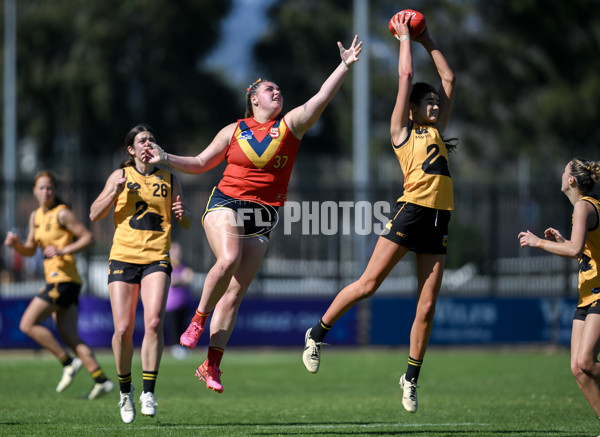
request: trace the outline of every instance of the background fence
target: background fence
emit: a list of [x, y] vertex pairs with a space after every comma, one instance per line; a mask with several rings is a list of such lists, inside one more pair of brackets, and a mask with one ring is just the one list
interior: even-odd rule
[[[485, 316], [487, 303], [495, 301], [493, 326], [499, 323], [501, 307], [508, 302], [506, 324], [523, 323], [531, 326], [551, 312], [549, 324], [553, 332], [542, 334], [531, 341], [569, 341], [559, 324], [569, 326], [573, 302], [577, 297], [577, 262], [530, 248], [520, 249], [517, 237], [519, 231], [529, 229], [540, 235], [549, 225], [569, 236], [572, 207], [556, 186], [530, 186], [525, 190], [517, 184], [473, 184], [455, 177], [455, 208], [450, 225], [449, 250], [437, 318], [450, 322], [453, 315], [462, 314], [460, 324]], [[238, 326], [259, 326], [276, 323], [310, 325], [337, 292], [360, 275], [389, 213], [401, 193], [401, 181], [376, 182], [358, 200], [350, 184], [335, 175], [335, 166], [318, 179], [307, 175], [292, 179], [286, 206], [279, 209], [279, 222], [271, 234], [271, 242], [264, 262], [248, 293]], [[402, 317], [411, 322], [416, 286], [415, 256], [409, 253], [394, 269], [376, 294], [374, 304], [360, 305], [346, 317], [347, 330], [342, 335], [350, 343], [402, 342], [409, 339], [385, 336], [390, 324], [401, 316], [388, 313], [400, 302], [408, 303], [410, 308]], [[92, 230], [96, 239], [95, 247], [77, 255], [78, 266], [84, 282], [83, 296], [100, 300], [107, 299], [107, 262], [114, 229], [111, 215], [98, 223], [88, 223], [89, 206], [102, 189], [105, 181], [76, 181], [59, 188], [59, 194], [72, 205], [75, 212]], [[206, 202], [220, 175], [218, 171], [211, 175], [190, 176], [180, 174], [186, 199], [194, 215], [194, 224], [189, 231], [173, 226], [173, 240], [182, 243], [184, 261], [195, 270], [193, 290], [199, 298], [205, 274], [215, 261], [200, 222]], [[2, 252], [1, 296], [5, 309], [9, 299], [29, 299], [38, 292], [43, 282], [41, 255], [24, 259], [5, 247]], [[31, 179], [16, 184], [18, 232], [23, 240], [27, 236], [28, 216], [37, 206], [31, 192]], [[490, 342], [496, 334], [473, 334], [478, 328], [466, 325], [459, 333], [434, 334], [448, 342]], [[517, 323], [508, 308], [520, 305], [511, 299], [531, 299], [520, 303], [540, 308], [540, 315]], [[297, 312], [282, 322], [281, 314], [291, 307]], [[520, 330], [512, 337], [506, 337], [503, 341], [519, 340]], [[560, 315], [557, 308], [563, 308], [567, 315]], [[250, 343], [257, 338], [248, 334]], [[399, 328], [392, 332], [406, 332]]]

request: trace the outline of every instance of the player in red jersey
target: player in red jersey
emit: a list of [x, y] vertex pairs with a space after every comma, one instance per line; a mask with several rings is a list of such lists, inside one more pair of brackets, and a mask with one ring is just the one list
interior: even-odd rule
[[203, 173], [226, 161], [227, 165], [222, 179], [211, 195], [203, 219], [203, 225], [210, 245], [216, 257], [216, 262], [208, 273], [196, 314], [180, 340], [182, 345], [192, 348], [196, 345], [209, 315], [214, 310], [210, 325], [210, 340], [207, 360], [197, 370], [196, 375], [206, 382], [208, 388], [220, 393], [224, 390], [220, 380], [219, 364], [235, 323], [240, 304], [264, 257], [267, 248], [269, 233], [275, 220], [277, 208], [284, 204], [291, 171], [303, 136], [315, 123], [341, 86], [350, 68], [357, 60], [363, 46], [356, 35], [348, 50], [338, 41], [338, 45], [342, 61], [325, 81], [318, 92], [305, 103], [282, 116], [283, 98], [281, 91], [274, 82], [260, 79], [247, 88], [245, 118], [223, 128], [205, 150], [196, 156], [184, 157], [166, 153], [156, 145], [146, 147], [146, 152], [150, 163], [165, 163], [176, 169], [188, 173]]

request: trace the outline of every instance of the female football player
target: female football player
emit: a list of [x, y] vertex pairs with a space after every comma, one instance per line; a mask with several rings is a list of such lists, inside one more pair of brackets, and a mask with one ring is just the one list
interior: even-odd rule
[[108, 285], [115, 330], [112, 343], [120, 385], [120, 409], [122, 420], [126, 423], [134, 422], [135, 414], [131, 368], [134, 348], [133, 337], [137, 302], [140, 297], [144, 308], [144, 334], [141, 351], [143, 390], [140, 396], [141, 414], [147, 416], [156, 416], [154, 392], [164, 345], [164, 316], [172, 269], [169, 254], [171, 239], [172, 212], [178, 224], [187, 230], [191, 224], [191, 215], [184, 202], [179, 181], [173, 174], [163, 169], [159, 169], [142, 158], [142, 152], [145, 146], [154, 142], [154, 136], [148, 126], [137, 125], [126, 136], [125, 145], [129, 158], [109, 176], [103, 190], [91, 206], [90, 220], [95, 221], [105, 218], [113, 206], [115, 229], [109, 260]]
[[572, 225], [570, 240], [565, 239], [558, 230], [551, 228], [545, 230], [543, 239], [536, 236], [529, 230], [519, 233], [520, 245], [540, 248], [550, 253], [564, 257], [577, 258], [579, 262], [579, 275], [578, 280], [579, 300], [574, 315], [571, 339], [571, 370], [583, 394], [600, 419], [600, 363], [597, 357], [600, 350], [600, 277], [598, 267], [600, 260], [600, 201], [591, 193], [595, 185], [600, 179], [600, 163], [583, 158], [575, 158], [566, 165], [562, 177], [561, 190], [573, 204]]
[[[41, 171], [35, 176], [33, 192], [39, 206], [30, 216], [28, 237], [24, 243], [20, 242], [17, 234], [8, 231], [4, 244], [24, 256], [34, 256], [39, 246], [44, 256], [45, 287], [31, 300], [20, 321], [20, 330], [52, 353], [63, 364], [63, 375], [55, 391], [62, 392], [70, 385], [83, 364], [96, 382], [86, 398], [94, 399], [114, 389], [114, 383], [106, 377], [89, 347], [78, 335], [78, 304], [82, 281], [81, 281], [73, 254], [83, 250], [93, 244], [93, 235], [75, 216], [73, 212], [56, 194], [57, 180], [53, 173], [46, 171]], [[77, 356], [72, 358], [50, 330], [40, 323], [50, 315], [53, 315], [60, 338]]]
[[247, 88], [245, 118], [224, 127], [204, 151], [193, 157], [185, 157], [168, 154], [156, 145], [147, 148], [151, 163], [163, 162], [185, 173], [201, 173], [209, 170], [226, 160], [228, 164], [221, 180], [209, 199], [203, 219], [203, 224], [209, 244], [216, 257], [216, 262], [207, 274], [201, 298], [191, 323], [180, 339], [182, 345], [192, 348], [196, 345], [210, 313], [214, 310], [210, 325], [210, 339], [207, 360], [197, 368], [196, 375], [212, 390], [222, 393], [220, 363], [226, 346], [234, 327], [240, 304], [264, 257], [278, 206], [284, 205], [289, 179], [302, 137], [315, 123], [341, 86], [350, 68], [357, 60], [363, 46], [356, 35], [351, 45], [347, 50], [338, 42], [341, 61], [316, 94], [305, 103], [282, 116], [283, 98], [280, 88], [273, 82], [260, 79]]
[[392, 22], [400, 41], [398, 70], [399, 84], [395, 106], [391, 118], [391, 137], [392, 145], [404, 175], [404, 193], [399, 199], [384, 233], [380, 236], [365, 270], [359, 279], [339, 292], [319, 322], [306, 332], [303, 360], [308, 372], [315, 373], [319, 370], [321, 346], [326, 334], [337, 320], [359, 301], [373, 295], [395, 265], [410, 251], [416, 252], [418, 285], [416, 313], [410, 335], [410, 348], [406, 373], [400, 377], [400, 384], [403, 390], [403, 407], [412, 414], [417, 411], [417, 382], [430, 336], [437, 298], [440, 290], [446, 255], [450, 212], [453, 208], [453, 185], [448, 166], [448, 151], [455, 147], [442, 137], [449, 119], [455, 87], [455, 76], [427, 30], [413, 40], [422, 44], [432, 58], [441, 80], [441, 88], [437, 90], [428, 84], [418, 83], [412, 86], [413, 73], [408, 18], [404, 13], [395, 16]]

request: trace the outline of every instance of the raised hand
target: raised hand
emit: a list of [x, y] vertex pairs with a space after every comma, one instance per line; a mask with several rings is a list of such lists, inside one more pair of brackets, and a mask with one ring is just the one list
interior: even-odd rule
[[358, 35], [355, 36], [351, 45], [348, 49], [345, 49], [341, 42], [337, 42], [340, 53], [341, 58], [345, 65], [349, 67], [360, 59], [358, 57], [362, 50], [362, 46], [363, 42], [362, 41], [358, 42]]
[[145, 146], [142, 150], [142, 160], [147, 163], [154, 164], [158, 164], [166, 162], [167, 158], [167, 153], [158, 145], [154, 143], [149, 143], [151, 144]]

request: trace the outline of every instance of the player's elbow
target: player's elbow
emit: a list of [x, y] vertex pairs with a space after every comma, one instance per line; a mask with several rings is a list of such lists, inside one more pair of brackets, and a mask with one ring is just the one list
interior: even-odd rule
[[584, 249], [584, 247], [569, 247], [567, 251], [566, 256], [570, 258], [579, 258], [583, 255]]
[[408, 67], [409, 68], [400, 68], [399, 73], [399, 80], [402, 82], [412, 83], [413, 77], [413, 72], [412, 68]]
[[455, 85], [457, 80], [456, 76], [453, 71], [448, 71], [444, 76], [443, 80], [453, 85], [453, 86]]

